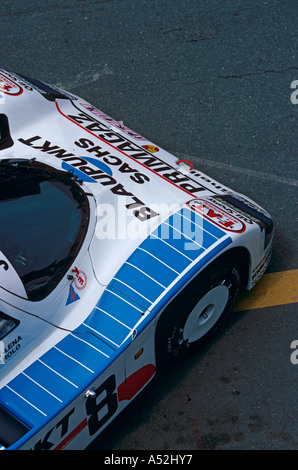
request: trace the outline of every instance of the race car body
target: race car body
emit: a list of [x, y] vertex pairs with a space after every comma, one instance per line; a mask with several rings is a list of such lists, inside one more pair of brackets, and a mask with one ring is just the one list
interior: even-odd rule
[[252, 201], [226, 187], [137, 134], [80, 98], [26, 76], [0, 70], [0, 207], [1, 215], [0, 244], [0, 445], [4, 449], [84, 449], [146, 385], [153, 378], [160, 359], [174, 360], [176, 356], [190, 350], [214, 330], [232, 304], [241, 285], [251, 290], [268, 266], [272, 247], [273, 225], [269, 214]]

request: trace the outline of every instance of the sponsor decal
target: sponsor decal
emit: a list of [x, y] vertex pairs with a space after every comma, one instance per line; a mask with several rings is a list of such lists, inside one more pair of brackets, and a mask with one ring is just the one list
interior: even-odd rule
[[232, 204], [232, 202], [230, 202], [234, 199], [228, 195], [226, 195], [221, 196], [216, 196], [212, 197], [210, 202], [223, 209], [227, 212], [236, 216], [236, 218], [241, 219], [245, 224], [252, 225], [254, 224], [253, 219], [248, 217], [247, 213], [240, 211], [242, 210], [238, 208], [238, 206]]
[[18, 351], [20, 350], [21, 346], [22, 337], [20, 336], [19, 336], [16, 338], [7, 345], [6, 345], [4, 350], [5, 354], [5, 360], [7, 360], [14, 354]]
[[[124, 161], [120, 156], [116, 156], [108, 151], [103, 151], [103, 149], [99, 146], [89, 139], [81, 138], [74, 142], [76, 146], [85, 150], [85, 151], [95, 155], [96, 157], [101, 158], [105, 164], [117, 168], [120, 173], [124, 174], [128, 174], [130, 179], [135, 183], [139, 184], [143, 184], [150, 181], [150, 178], [146, 175], [140, 172], [138, 168], [135, 168]], [[95, 159], [91, 160], [86, 160], [95, 164], [96, 160]], [[83, 157], [85, 160], [87, 158]], [[107, 171], [104, 172], [108, 173]]]
[[79, 290], [81, 290], [85, 288], [87, 284], [87, 277], [85, 273], [77, 268], [76, 266], [72, 271], [74, 274], [74, 279], [75, 287]]
[[[62, 165], [62, 169], [72, 172], [75, 175], [81, 180], [85, 182], [94, 183], [96, 183], [96, 178], [90, 176], [84, 172], [65, 162], [63, 162]], [[110, 167], [101, 161], [95, 159], [82, 156], [78, 158], [81, 158], [95, 167], [100, 170], [100, 173], [104, 172], [106, 174], [110, 176], [113, 176], [112, 169], [111, 171]], [[91, 169], [92, 168], [89, 168], [90, 174], [92, 174]], [[96, 169], [93, 174], [96, 176]]]
[[67, 306], [75, 302], [80, 299], [79, 295], [77, 294], [73, 286], [71, 285], [69, 289], [69, 292], [68, 297], [66, 302], [66, 306]]
[[[108, 128], [104, 123], [98, 121], [82, 111], [73, 103], [72, 104], [77, 111], [75, 114], [64, 114], [59, 107], [58, 102], [56, 104], [57, 109], [61, 115], [88, 132], [88, 133], [109, 145], [113, 154], [116, 149], [118, 154], [124, 155], [156, 175], [187, 193], [193, 196], [207, 188], [193, 179], [188, 175], [184, 174], [172, 166], [145, 149], [121, 135]], [[75, 144], [82, 148], [86, 148], [90, 151], [90, 145], [96, 146], [92, 140], [80, 138]], [[146, 180], [149, 181], [148, 175]]]
[[6, 95], [17, 96], [23, 93], [23, 91], [22, 87], [2, 73], [0, 73], [0, 91]]
[[246, 227], [243, 221], [242, 221], [233, 215], [227, 212], [213, 203], [207, 200], [203, 199], [195, 199], [188, 202], [187, 206], [204, 217], [205, 218], [224, 230], [237, 233], [241, 233], [245, 231]]
[[98, 386], [92, 389], [94, 393], [91, 397], [86, 395], [85, 409], [86, 417], [78, 423], [78, 416], [81, 416], [82, 406], [81, 401], [79, 407], [74, 407], [61, 418], [59, 418], [59, 422], [51, 428], [46, 430], [43, 437], [33, 444], [31, 450], [51, 450], [49, 449], [61, 450], [65, 448], [76, 436], [86, 428], [90, 436], [97, 434], [103, 427], [119, 410], [119, 403], [126, 400], [129, 401], [136, 396], [155, 374], [155, 366], [149, 363], [131, 375], [122, 383], [117, 388], [116, 377], [113, 373], [107, 379]]
[[158, 152], [159, 150], [159, 148], [153, 145], [144, 145], [141, 147], [148, 151], [152, 153]]
[[26, 139], [22, 138], [18, 139], [21, 143], [39, 151], [56, 157], [62, 160], [62, 169], [73, 172], [86, 182], [96, 182], [104, 186], [107, 186], [114, 195], [127, 197], [128, 204], [125, 207], [132, 212], [134, 216], [142, 222], [160, 215], [152, 209], [148, 207], [137, 197], [131, 192], [126, 190], [123, 184], [119, 183], [114, 176], [110, 167], [113, 166], [122, 174], [128, 174], [130, 179], [137, 184], [143, 184], [149, 180], [148, 176], [141, 173], [135, 168], [129, 165], [120, 158], [113, 155], [103, 149], [88, 139], [80, 139], [74, 144], [82, 148], [97, 158], [91, 157], [78, 157], [74, 154], [63, 149], [47, 140], [41, 140], [41, 136], [34, 136]]
[[99, 118], [104, 120], [113, 126], [125, 133], [131, 137], [136, 140], [142, 141], [147, 140], [130, 129], [125, 126], [120, 122], [115, 120], [101, 111], [95, 107], [89, 104], [81, 103], [81, 107], [82, 106], [86, 109], [91, 112]]
[[[73, 408], [65, 414], [54, 427], [50, 428], [42, 438], [35, 443], [31, 450], [49, 450], [53, 448], [57, 450], [61, 450], [65, 448], [78, 433], [82, 431], [87, 424], [87, 419], [86, 419], [76, 427], [74, 422], [75, 420], [75, 408]], [[54, 446], [58, 439], [60, 441], [56, 448]]]

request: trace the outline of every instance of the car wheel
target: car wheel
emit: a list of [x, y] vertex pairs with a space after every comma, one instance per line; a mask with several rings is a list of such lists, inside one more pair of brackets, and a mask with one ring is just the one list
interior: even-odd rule
[[215, 262], [210, 265], [185, 287], [173, 300], [162, 313], [157, 325], [156, 336], [156, 342], [157, 362], [163, 363], [168, 359], [182, 356], [190, 352], [213, 334], [230, 310], [236, 298], [240, 288], [241, 282], [241, 262], [231, 259], [227, 265], [228, 257], [224, 256], [221, 260]]

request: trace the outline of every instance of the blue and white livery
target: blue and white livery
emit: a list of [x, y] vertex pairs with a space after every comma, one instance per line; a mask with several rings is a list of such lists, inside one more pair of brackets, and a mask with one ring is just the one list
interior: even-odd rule
[[190, 162], [181, 161], [80, 98], [26, 76], [0, 70], [1, 107], [0, 112], [0, 206], [2, 226], [0, 230], [0, 424], [0, 448], [5, 449], [84, 449], [151, 380], [160, 364], [190, 351], [213, 333], [230, 308], [241, 286], [251, 289], [267, 268], [272, 250], [273, 225], [269, 214], [252, 201], [226, 187], [194, 168]]

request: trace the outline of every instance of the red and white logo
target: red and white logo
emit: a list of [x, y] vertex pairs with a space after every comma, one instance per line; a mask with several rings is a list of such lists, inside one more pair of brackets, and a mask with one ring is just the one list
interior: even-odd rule
[[237, 233], [241, 233], [245, 231], [246, 225], [240, 220], [233, 215], [227, 212], [213, 203], [207, 200], [201, 199], [196, 199], [188, 202], [187, 205], [192, 209], [201, 215], [205, 218], [224, 230], [233, 232]]
[[76, 266], [72, 271], [74, 274], [74, 279], [75, 287], [79, 290], [81, 290], [85, 288], [87, 284], [87, 277], [85, 273], [77, 268]]
[[12, 80], [4, 75], [5, 74], [0, 73], [0, 92], [4, 93], [8, 95], [16, 96], [21, 95], [23, 91], [22, 87]]

